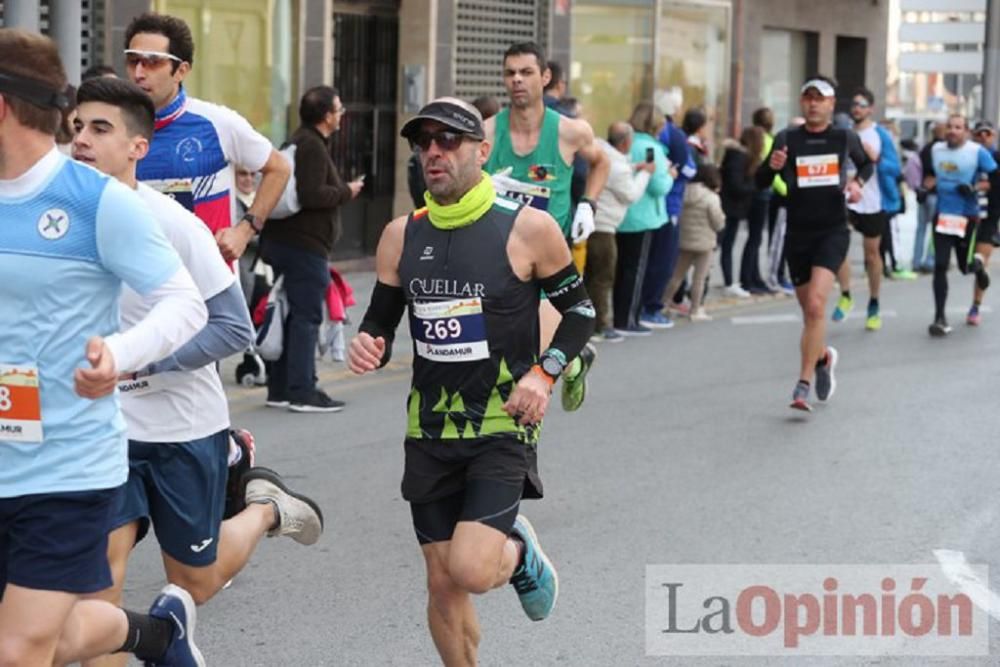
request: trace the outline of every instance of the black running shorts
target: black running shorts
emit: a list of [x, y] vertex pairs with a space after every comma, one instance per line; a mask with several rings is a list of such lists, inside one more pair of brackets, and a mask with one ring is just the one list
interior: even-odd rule
[[851, 226], [866, 238], [879, 238], [885, 233], [887, 225], [887, 215], [883, 212], [864, 214], [849, 210], [848, 215]]
[[418, 539], [423, 543], [449, 539], [457, 521], [479, 521], [507, 533], [516, 516], [518, 503], [522, 497], [541, 498], [542, 492], [536, 464], [536, 448], [512, 437], [470, 440], [438, 440], [410, 439], [404, 444], [405, 464], [401, 488], [403, 497], [410, 503]]
[[456, 526], [461, 521], [478, 522], [493, 528], [505, 535], [509, 535], [519, 510], [523, 484], [511, 484], [485, 479], [470, 479], [464, 489], [446, 497], [426, 503], [411, 503], [411, 514], [415, 533], [420, 545], [451, 540]]
[[849, 230], [846, 226], [830, 229], [804, 232], [789, 228], [785, 241], [785, 253], [792, 285], [799, 286], [807, 284], [810, 280], [813, 267], [822, 267], [836, 274], [846, 258], [849, 246], [850, 236]]
[[981, 218], [977, 230], [976, 241], [977, 245], [983, 243], [996, 245], [994, 240], [998, 231], [998, 220], [995, 218]]

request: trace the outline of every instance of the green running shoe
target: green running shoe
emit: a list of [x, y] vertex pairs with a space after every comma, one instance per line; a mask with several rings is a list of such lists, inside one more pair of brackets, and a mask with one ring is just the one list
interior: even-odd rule
[[877, 331], [881, 329], [882, 325], [882, 320], [879, 308], [869, 306], [867, 315], [866, 328], [869, 331]]
[[839, 299], [836, 307], [832, 315], [832, 321], [836, 322], [840, 322], [846, 319], [853, 307], [854, 303], [853, 298], [842, 295]]
[[586, 377], [597, 355], [596, 349], [591, 343], [587, 343], [579, 355], [580, 363], [579, 371], [571, 377], [564, 373], [561, 397], [563, 409], [568, 412], [576, 411], [581, 407], [585, 399], [587, 387]]

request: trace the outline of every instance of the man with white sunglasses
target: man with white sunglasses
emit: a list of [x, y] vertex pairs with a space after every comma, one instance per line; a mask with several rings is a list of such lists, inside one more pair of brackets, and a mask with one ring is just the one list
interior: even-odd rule
[[[260, 232], [267, 217], [280, 197], [290, 174], [290, 167], [264, 136], [259, 133], [239, 114], [228, 108], [189, 97], [182, 83], [192, 68], [194, 52], [193, 37], [187, 24], [179, 18], [150, 12], [137, 17], [127, 26], [125, 58], [127, 76], [153, 99], [156, 109], [156, 127], [149, 153], [138, 165], [138, 178], [155, 189], [171, 196], [205, 222], [213, 233], [225, 258], [230, 262], [242, 255], [248, 242]], [[234, 169], [235, 164], [263, 174], [253, 205], [236, 224]]]

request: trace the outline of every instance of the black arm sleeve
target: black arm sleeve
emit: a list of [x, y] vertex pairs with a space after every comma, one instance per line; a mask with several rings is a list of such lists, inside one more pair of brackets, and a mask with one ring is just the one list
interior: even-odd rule
[[874, 176], [875, 164], [870, 159], [862, 144], [859, 136], [853, 130], [847, 130], [847, 149], [848, 155], [857, 169], [857, 173], [856, 178], [864, 183]]
[[567, 267], [553, 275], [540, 280], [540, 286], [548, 296], [550, 303], [562, 314], [562, 319], [555, 332], [551, 343], [546, 353], [554, 353], [562, 362], [567, 363], [576, 357], [587, 343], [595, 328], [596, 313], [591, 300], [584, 287], [582, 278], [572, 262]]
[[377, 281], [373, 291], [369, 306], [359, 327], [359, 331], [367, 333], [374, 337], [382, 337], [386, 343], [385, 352], [381, 361], [380, 368], [385, 366], [390, 361], [395, 333], [406, 307], [406, 299], [402, 288], [398, 286], [393, 286]]

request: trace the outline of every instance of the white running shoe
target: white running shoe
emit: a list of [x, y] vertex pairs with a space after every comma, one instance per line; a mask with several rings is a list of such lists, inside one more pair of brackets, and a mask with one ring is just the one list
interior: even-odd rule
[[738, 284], [734, 283], [723, 288], [723, 293], [727, 296], [738, 298], [748, 298], [752, 295], [748, 291], [744, 289]]

